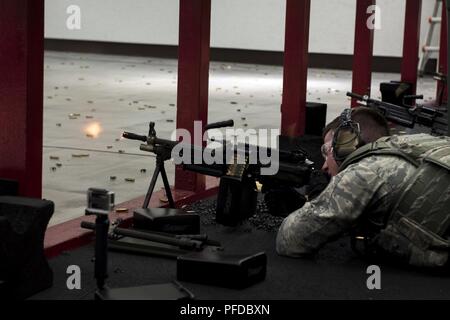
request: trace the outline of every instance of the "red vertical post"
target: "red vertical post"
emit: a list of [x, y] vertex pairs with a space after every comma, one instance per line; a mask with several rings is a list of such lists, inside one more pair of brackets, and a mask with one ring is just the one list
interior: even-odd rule
[[[447, 65], [448, 67], [447, 54], [448, 47], [447, 38], [447, 13], [446, 2], [442, 0], [442, 14], [441, 25], [440, 42], [439, 61], [438, 72], [442, 74], [447, 75]], [[437, 87], [437, 95], [436, 99], [437, 103], [443, 104], [447, 102], [448, 92], [446, 84], [439, 80]]]
[[[211, 0], [180, 0], [178, 64], [177, 120], [177, 128], [187, 129], [193, 137], [194, 131], [194, 121], [202, 121], [202, 131], [207, 122], [208, 108], [209, 57], [210, 51], [210, 30]], [[199, 175], [191, 172], [183, 171], [181, 167], [177, 165], [175, 177], [175, 188], [197, 192], [204, 190], [205, 186], [204, 176]]]
[[44, 28], [44, 0], [16, 0], [12, 1], [0, 1], [0, 121], [0, 178], [19, 180], [19, 193], [24, 196], [41, 198], [42, 192], [42, 153], [43, 121], [43, 50]]
[[282, 111], [281, 124], [281, 131], [282, 135], [295, 137], [304, 135], [305, 131], [307, 81], [308, 63], [309, 30], [310, 22], [310, 0], [287, 0], [286, 5], [285, 43], [284, 56], [283, 93], [281, 111]]
[[416, 89], [418, 73], [419, 52], [420, 40], [421, 11], [422, 7], [422, 0], [406, 0], [405, 21], [404, 27], [403, 50], [403, 54], [401, 68], [401, 81], [411, 83], [413, 87], [413, 94], [416, 94]]
[[[362, 95], [370, 95], [371, 89], [372, 66], [374, 30], [368, 27], [368, 21], [375, 12], [368, 10], [370, 6], [376, 5], [376, 0], [356, 0], [355, 36], [354, 43], [354, 48], [352, 74], [352, 92]], [[351, 106], [356, 108], [357, 104], [357, 99], [352, 99]]]
[[[447, 17], [447, 21], [442, 21], [441, 23], [445, 24], [447, 28], [447, 38], [446, 42], [448, 48], [448, 44], [450, 41], [449, 37], [450, 35], [450, 25], [448, 21], [448, 17], [450, 16], [450, 0], [446, 0]], [[447, 98], [447, 112], [448, 128], [447, 135], [450, 136], [450, 102]], [[449, 69], [448, 67], [447, 69], [447, 78], [448, 80], [450, 78]], [[450, 60], [449, 53], [448, 49], [447, 52], [447, 61]], [[447, 92], [450, 90], [448, 89], [449, 83], [447, 79], [447, 85], [446, 84]]]

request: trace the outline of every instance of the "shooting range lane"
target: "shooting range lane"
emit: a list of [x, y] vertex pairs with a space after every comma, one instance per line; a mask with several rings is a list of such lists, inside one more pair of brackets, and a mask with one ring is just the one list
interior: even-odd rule
[[[85, 192], [90, 186], [108, 188], [116, 193], [116, 203], [120, 203], [143, 195], [147, 189], [155, 163], [155, 157], [139, 150], [139, 143], [120, 139], [121, 132], [128, 131], [146, 135], [148, 131], [148, 123], [154, 120], [159, 137], [168, 139], [175, 128], [177, 79], [177, 61], [172, 59], [58, 52], [45, 51], [43, 183], [43, 197], [55, 201], [55, 211], [50, 226], [82, 216], [86, 200]], [[210, 62], [208, 123], [232, 118], [235, 122], [235, 127], [244, 129], [279, 128], [281, 120], [280, 110], [283, 74], [282, 66]], [[339, 115], [348, 103], [345, 93], [351, 89], [351, 71], [308, 69], [307, 101], [328, 104], [328, 121]], [[419, 91], [428, 99], [435, 96], [435, 81], [430, 78], [419, 78]], [[395, 74], [373, 73], [372, 92], [378, 92], [379, 83], [398, 78]], [[99, 122], [102, 129], [97, 138], [88, 135], [84, 130], [88, 124]], [[170, 185], [174, 180], [174, 166], [167, 162], [166, 168]], [[159, 178], [155, 190], [160, 190], [162, 182]], [[124, 180], [130, 177], [134, 182]]]
[[[250, 223], [234, 228], [211, 224], [202, 226], [202, 232], [206, 232], [210, 238], [221, 242], [228, 253], [254, 253], [265, 250], [268, 259], [266, 280], [245, 289], [239, 290], [182, 282], [185, 287], [192, 291], [197, 299], [373, 299], [447, 299], [450, 295], [450, 278], [443, 278], [393, 266], [381, 265], [381, 290], [368, 290], [366, 284], [368, 276], [366, 269], [370, 264], [359, 259], [351, 250], [348, 238], [343, 238], [324, 247], [315, 259], [294, 259], [278, 256], [274, 249], [276, 232], [259, 230]], [[92, 244], [73, 251], [66, 252], [48, 262], [54, 272], [54, 287], [32, 297], [32, 299], [93, 299], [96, 287], [94, 277], [94, 264], [92, 260], [95, 251]], [[112, 288], [164, 283], [176, 280], [176, 260], [113, 252], [109, 252], [109, 274], [108, 285]], [[68, 290], [66, 285], [67, 277], [66, 270], [69, 265], [78, 265], [81, 269], [81, 290]], [[214, 206], [214, 198], [202, 203], [201, 208]], [[201, 219], [208, 223], [206, 215]]]

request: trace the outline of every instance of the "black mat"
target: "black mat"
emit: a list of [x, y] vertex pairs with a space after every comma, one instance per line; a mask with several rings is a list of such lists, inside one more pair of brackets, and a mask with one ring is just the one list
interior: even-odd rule
[[[249, 224], [234, 228], [211, 225], [203, 227], [203, 232], [207, 232], [211, 239], [219, 240], [228, 252], [245, 252], [252, 253], [263, 250], [267, 252], [268, 260], [267, 276], [265, 281], [243, 290], [236, 290], [189, 283], [181, 283], [193, 292], [197, 299], [365, 299], [450, 299], [450, 277], [436, 276], [389, 265], [381, 265], [381, 290], [368, 290], [366, 285], [367, 277], [366, 270], [369, 264], [357, 257], [349, 247], [348, 240], [344, 238], [326, 246], [315, 259], [310, 260], [281, 257], [275, 253], [274, 246], [276, 233], [256, 229]], [[93, 273], [94, 266], [91, 260], [94, 254], [93, 246], [86, 246], [59, 256], [49, 261], [55, 276], [53, 288], [35, 295], [32, 299], [93, 299], [95, 288]], [[176, 262], [170, 259], [132, 255], [123, 253], [110, 253], [109, 267], [110, 277], [108, 282], [110, 287], [122, 287], [153, 284], [168, 282], [176, 279]], [[66, 284], [67, 276], [67, 267], [75, 264], [81, 267], [81, 290], [68, 290]]]

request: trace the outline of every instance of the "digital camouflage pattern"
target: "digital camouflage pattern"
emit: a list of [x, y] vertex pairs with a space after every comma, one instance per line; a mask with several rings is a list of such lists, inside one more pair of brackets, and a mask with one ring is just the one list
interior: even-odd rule
[[[449, 164], [448, 170], [439, 166], [433, 184], [439, 183], [441, 191], [433, 192], [442, 196], [432, 198], [440, 203], [441, 216], [435, 215], [435, 219], [423, 218], [430, 224], [441, 225], [448, 229], [450, 214], [445, 206], [450, 199], [450, 160], [450, 137], [434, 137], [424, 134], [415, 135], [395, 136], [383, 138], [375, 142], [394, 150], [400, 150], [414, 161], [406, 161], [404, 157], [397, 154], [382, 154], [386, 151], [374, 151], [377, 146], [372, 144], [359, 149], [348, 157], [341, 168], [341, 172], [332, 179], [326, 189], [314, 200], [305, 204], [301, 209], [295, 211], [284, 220], [277, 235], [276, 247], [279, 254], [297, 257], [313, 253], [326, 243], [348, 232], [356, 230], [364, 225], [369, 225], [382, 236], [376, 237], [377, 245], [391, 254], [403, 249], [395, 238], [398, 234], [398, 226], [397, 222], [411, 212], [423, 212], [424, 199], [431, 196], [426, 189], [431, 190], [431, 185], [425, 186], [422, 194], [410, 199], [400, 197], [405, 190], [411, 189], [410, 182], [418, 180], [415, 174], [420, 173], [417, 167], [436, 150], [441, 150], [439, 160]], [[392, 210], [398, 212], [402, 205], [405, 212], [395, 215], [396, 223], [385, 228], [387, 218]], [[417, 261], [408, 262], [417, 265], [426, 265], [429, 258], [423, 252], [416, 255]], [[434, 255], [434, 264], [442, 264], [443, 257]], [[409, 237], [406, 241], [407, 251], [411, 251]], [[435, 243], [445, 247], [445, 244], [435, 239]], [[410, 205], [416, 206], [418, 210], [411, 210]], [[419, 180], [433, 179], [431, 177], [423, 177]], [[373, 149], [368, 153], [362, 148]], [[407, 228], [403, 228], [404, 232], [408, 233]], [[436, 224], [436, 218], [440, 219]]]

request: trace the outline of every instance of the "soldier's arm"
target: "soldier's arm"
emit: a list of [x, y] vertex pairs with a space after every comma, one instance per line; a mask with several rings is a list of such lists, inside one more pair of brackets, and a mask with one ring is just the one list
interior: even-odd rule
[[374, 196], [385, 182], [377, 174], [364, 164], [360, 162], [349, 167], [333, 178], [325, 190], [315, 199], [289, 215], [283, 222], [278, 232], [276, 242], [276, 249], [279, 254], [298, 257], [314, 253], [327, 242], [341, 235], [350, 229], [361, 215]]

